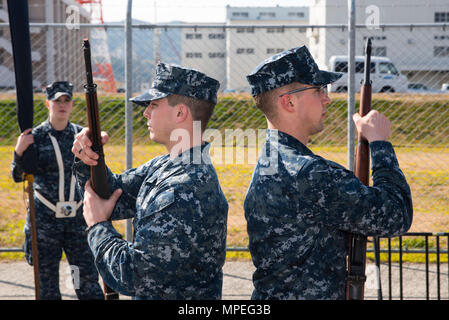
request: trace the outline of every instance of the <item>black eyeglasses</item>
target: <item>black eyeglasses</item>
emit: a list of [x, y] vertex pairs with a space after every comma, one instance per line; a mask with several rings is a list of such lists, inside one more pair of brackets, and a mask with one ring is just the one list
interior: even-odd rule
[[314, 86], [302, 88], [296, 89], [282, 94], [278, 97], [281, 97], [285, 95], [295, 93], [300, 92], [311, 89], [319, 89], [321, 94], [326, 94], [327, 96], [327, 85], [323, 86]]

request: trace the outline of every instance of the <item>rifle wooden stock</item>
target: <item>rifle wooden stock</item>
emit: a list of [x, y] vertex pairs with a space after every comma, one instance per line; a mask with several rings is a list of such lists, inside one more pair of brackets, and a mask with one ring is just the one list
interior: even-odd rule
[[25, 174], [24, 179], [27, 185], [25, 190], [28, 195], [28, 203], [30, 218], [31, 239], [32, 247], [32, 257], [34, 274], [35, 294], [35, 300], [40, 300], [40, 284], [39, 267], [38, 244], [37, 239], [36, 218], [35, 213], [34, 190], [33, 186], [34, 180], [34, 176], [30, 174]]
[[[349, 240], [348, 265], [348, 274], [346, 292], [346, 296], [347, 300], [364, 300], [364, 284], [366, 280], [365, 272], [366, 260], [366, 244], [367, 240], [365, 236], [356, 234], [349, 233]], [[354, 173], [364, 185], [369, 186], [369, 180], [370, 156], [368, 141], [359, 132], [358, 137], [358, 144], [356, 150]], [[371, 97], [372, 91], [370, 78], [371, 56], [371, 40], [368, 38], [365, 49], [364, 81], [361, 89], [359, 115], [363, 117], [371, 111]]]
[[[369, 144], [366, 138], [359, 133], [358, 134], [358, 142], [356, 150], [356, 157], [355, 161], [354, 170], [355, 175], [359, 178], [362, 183], [367, 186], [369, 185], [369, 179], [370, 157]], [[359, 114], [363, 117], [371, 111], [371, 97], [372, 89], [370, 84], [368, 85], [364, 84], [361, 88]]]
[[[91, 183], [93, 189], [102, 199], [108, 199], [111, 195], [109, 186], [107, 180], [107, 171], [101, 139], [101, 130], [99, 116], [97, 93], [96, 91], [97, 86], [93, 81], [90, 46], [88, 39], [84, 39], [83, 46], [86, 70], [87, 84], [84, 86], [86, 98], [86, 106], [90, 139], [92, 143], [91, 149], [99, 155], [97, 166], [90, 166]], [[120, 296], [105, 284], [104, 280], [103, 282], [105, 298], [107, 300], [117, 300]]]

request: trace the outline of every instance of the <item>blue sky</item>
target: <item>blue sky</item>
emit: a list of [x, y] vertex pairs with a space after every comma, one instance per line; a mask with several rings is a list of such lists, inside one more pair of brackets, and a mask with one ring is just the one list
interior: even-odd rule
[[[197, 22], [225, 22], [225, 8], [227, 4], [234, 6], [273, 6], [277, 5], [284, 6], [297, 6], [306, 5], [312, 0], [214, 0], [192, 0], [188, 1], [184, 0], [133, 0], [133, 18], [152, 23], [160, 23], [172, 21]], [[126, 12], [127, 0], [102, 0], [103, 4], [103, 14], [105, 22], [120, 21], [125, 19]]]

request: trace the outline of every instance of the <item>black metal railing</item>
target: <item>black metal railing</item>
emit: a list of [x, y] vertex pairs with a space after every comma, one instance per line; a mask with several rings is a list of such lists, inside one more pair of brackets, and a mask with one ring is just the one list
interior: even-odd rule
[[[442, 255], [447, 257], [447, 268], [449, 269], [449, 233], [413, 232], [394, 238], [379, 238], [384, 240], [379, 253], [387, 253], [387, 261], [381, 264], [387, 267], [388, 281], [387, 280], [388, 292], [388, 299], [393, 299], [393, 286], [397, 282], [394, 280], [399, 280], [398, 285], [399, 295], [397, 296], [400, 300], [404, 300], [404, 255], [424, 255], [424, 259], [411, 259], [418, 260], [421, 266], [423, 262], [425, 267], [423, 271], [415, 269], [412, 271], [416, 272], [425, 272], [425, 297], [415, 296], [410, 298], [424, 298], [427, 300], [431, 300], [431, 289], [430, 285], [431, 275], [434, 275], [433, 280], [436, 280], [436, 295], [435, 299], [442, 300], [441, 288], [442, 290], [442, 276], [447, 276], [448, 298], [449, 296], [449, 271], [442, 272], [441, 267], [444, 262], [442, 262]], [[397, 265], [399, 270], [398, 279], [393, 278], [392, 271], [395, 266], [393, 264], [392, 254], [398, 254]], [[435, 255], [435, 262], [436, 272], [430, 271], [430, 256]], [[420, 238], [424, 241], [413, 241], [412, 245], [404, 244], [404, 238], [409, 238], [411, 237], [415, 239]], [[441, 246], [442, 242], [446, 242], [446, 251]], [[430, 245], [429, 238], [434, 238], [435, 241]], [[392, 246], [393, 240], [397, 240], [397, 245]], [[373, 252], [374, 248], [368, 248], [367, 252]], [[386, 240], [386, 249], [384, 248]]]
[[[382, 279], [381, 285], [386, 284], [388, 294], [386, 298], [390, 300], [397, 298], [401, 300], [405, 298], [410, 299], [435, 299], [439, 300], [444, 299], [449, 299], [449, 233], [415, 232], [411, 232], [398, 237], [388, 238], [379, 238], [380, 248], [379, 253], [388, 255], [386, 256], [381, 256], [380, 264], [377, 266], [383, 278], [386, 273], [387, 279]], [[422, 266], [424, 263], [424, 270], [415, 268], [411, 269], [415, 274], [425, 272], [425, 296], [413, 295], [404, 295], [405, 282], [404, 273], [404, 269], [409, 270], [411, 267], [404, 267], [404, 262], [413, 261], [417, 265]], [[247, 247], [228, 247], [227, 252], [249, 252]], [[447, 277], [447, 297], [443, 297], [442, 292], [442, 277]], [[23, 248], [0, 248], [0, 253], [5, 252], [23, 252]], [[404, 259], [404, 255], [424, 255], [424, 259]], [[436, 271], [430, 271], [431, 255], [435, 255], [434, 264]], [[446, 256], [447, 271], [442, 271], [442, 265], [445, 263], [442, 258]], [[370, 246], [366, 249], [368, 253], [374, 253], [374, 246]], [[397, 280], [393, 275], [393, 269], [398, 268]], [[436, 288], [430, 287], [431, 280], [436, 281]], [[436, 290], [436, 297], [431, 297], [432, 288]], [[397, 297], [393, 293], [394, 289], [399, 291]], [[394, 254], [398, 254], [397, 259], [392, 259]], [[382, 293], [376, 298], [383, 299]], [[445, 244], [446, 250], [441, 246]], [[423, 285], [419, 283], [420, 288]], [[412, 237], [412, 241], [408, 240]], [[386, 272], [383, 269], [387, 268]]]
[[[436, 295], [435, 299], [440, 300], [444, 298], [449, 300], [449, 233], [419, 232], [410, 232], [398, 237], [388, 238], [380, 238], [379, 241], [381, 243], [379, 253], [382, 254], [387, 254], [387, 257], [382, 256], [381, 263], [377, 266], [382, 275], [386, 273], [382, 269], [387, 268], [386, 275], [386, 279], [381, 279], [383, 285], [386, 281], [387, 293], [386, 299], [391, 300], [395, 298], [402, 300], [406, 298], [409, 299], [422, 299], [431, 300], [431, 288], [430, 284], [431, 276], [436, 277]], [[422, 297], [418, 294], [404, 296], [404, 270], [410, 267], [404, 268], [404, 260], [408, 261], [410, 260], [415, 261], [416, 265], [425, 265], [424, 270], [413, 268], [410, 272], [419, 273], [425, 272], [425, 283], [424, 285], [425, 293]], [[448, 277], [447, 285], [448, 297], [442, 297], [442, 276]], [[244, 251], [249, 251], [247, 247], [228, 247], [227, 252]], [[434, 272], [430, 270], [430, 255], [436, 255], [435, 263], [436, 271]], [[442, 255], [447, 256], [447, 267], [448, 271], [442, 272], [441, 267], [443, 263]], [[404, 255], [424, 255], [424, 259], [404, 259]], [[374, 241], [371, 239], [372, 246], [367, 249], [367, 253], [374, 253]], [[398, 279], [394, 279], [392, 270], [396, 267], [398, 268]], [[392, 254], [398, 254], [397, 261], [397, 266], [393, 264]], [[412, 239], [422, 238], [424, 241], [414, 241], [410, 244], [407, 238], [414, 238]], [[383, 299], [381, 290], [378, 294], [377, 299]], [[446, 241], [446, 249], [442, 249], [441, 243]], [[429, 238], [435, 238], [435, 241], [430, 245]], [[394, 289], [399, 291], [397, 297], [393, 293]], [[420, 288], [423, 285], [419, 283]]]

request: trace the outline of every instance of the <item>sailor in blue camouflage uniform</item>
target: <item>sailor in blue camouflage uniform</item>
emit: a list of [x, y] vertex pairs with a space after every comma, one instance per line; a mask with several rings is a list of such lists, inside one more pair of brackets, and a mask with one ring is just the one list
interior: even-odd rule
[[412, 221], [412, 202], [410, 189], [400, 169], [391, 143], [387, 142], [390, 132], [390, 123], [386, 117], [374, 110], [362, 118], [356, 113], [353, 118], [357, 128], [368, 140], [371, 152], [373, 187], [367, 187], [350, 171], [338, 164], [316, 155], [306, 146], [310, 136], [321, 131], [330, 99], [327, 94], [326, 86], [340, 78], [341, 74], [319, 70], [307, 48], [303, 46], [282, 52], [264, 61], [247, 77], [257, 107], [264, 112], [268, 125], [266, 142], [257, 163], [244, 203], [250, 250], [256, 270], [253, 275], [254, 288], [252, 299], [345, 299], [346, 263], [345, 259], [348, 248], [347, 232], [358, 233], [367, 236], [394, 236], [408, 231]]
[[[89, 175], [86, 165], [95, 165], [98, 157], [92, 150], [85, 130], [77, 136], [72, 152], [83, 161], [76, 162], [77, 181], [80, 188], [84, 187], [84, 215], [88, 226], [88, 239], [98, 269], [105, 282], [114, 290], [122, 294], [132, 296], [136, 299], [220, 299], [222, 294], [222, 269], [225, 260], [226, 246], [226, 230], [228, 206], [209, 156], [209, 144], [203, 142], [201, 136], [212, 114], [217, 98], [219, 82], [198, 71], [168, 64], [160, 63], [157, 67], [155, 79], [149, 91], [130, 100], [146, 108], [143, 114], [146, 119], [151, 139], [165, 146], [170, 154], [159, 156], [136, 168], [128, 170], [121, 174], [114, 174], [108, 170], [108, 179], [113, 192], [109, 200], [100, 199], [92, 189], [89, 182], [85, 185]], [[132, 243], [125, 241], [108, 219], [124, 219], [133, 217], [134, 238]], [[196, 121], [202, 121], [195, 138], [194, 127]], [[110, 138], [104, 133], [104, 143]]]
[[[73, 108], [72, 93], [73, 85], [65, 81], [60, 81], [53, 83], [46, 87], [46, 105], [49, 111], [49, 119], [33, 129], [27, 129], [19, 137], [15, 150], [12, 165], [12, 175], [15, 182], [23, 182], [23, 172], [34, 173], [34, 193], [39, 261], [40, 293], [40, 299], [61, 299], [59, 287], [59, 266], [63, 250], [71, 267], [71, 272], [74, 278], [74, 286], [76, 294], [79, 299], [105, 299], [98, 281], [98, 273], [95, 267], [92, 254], [89, 249], [85, 232], [86, 224], [82, 215], [82, 201], [75, 189], [75, 179], [71, 172], [74, 159], [71, 149], [76, 134], [82, 130], [81, 126], [69, 122], [69, 117]], [[30, 226], [28, 213], [25, 229], [25, 255], [28, 263], [32, 265]], [[66, 276], [70, 276], [68, 270]]]

